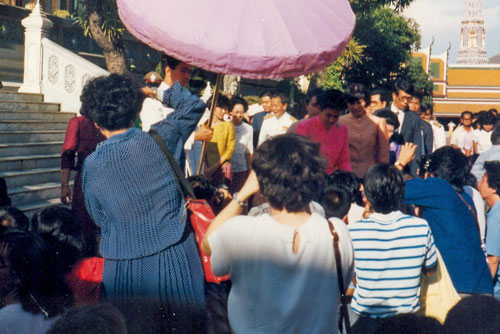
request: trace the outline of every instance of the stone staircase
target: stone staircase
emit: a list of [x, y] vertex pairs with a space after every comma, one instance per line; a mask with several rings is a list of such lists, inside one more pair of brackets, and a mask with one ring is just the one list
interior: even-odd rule
[[12, 204], [22, 210], [29, 216], [42, 207], [60, 203], [60, 159], [61, 149], [69, 119], [76, 114], [61, 112], [59, 104], [49, 103], [44, 103], [42, 95], [17, 93], [18, 86], [4, 86], [0, 91], [0, 176], [6, 180]]

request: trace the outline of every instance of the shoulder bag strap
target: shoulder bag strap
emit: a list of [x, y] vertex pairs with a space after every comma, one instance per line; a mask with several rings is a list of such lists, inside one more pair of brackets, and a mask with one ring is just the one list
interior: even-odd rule
[[342, 268], [341, 258], [339, 246], [339, 237], [336, 231], [332, 222], [328, 220], [329, 227], [331, 232], [337, 270], [338, 283], [340, 292], [341, 300], [339, 325], [340, 334], [343, 332], [343, 321], [345, 322], [346, 328], [346, 333], [350, 334], [351, 332], [350, 322], [347, 307], [347, 302], [345, 293], [345, 289], [343, 277]]
[[164, 153], [172, 168], [173, 169], [178, 188], [183, 197], [189, 197], [195, 199], [194, 191], [189, 183], [185, 177], [184, 174], [175, 160], [168, 148], [167, 144], [163, 139], [155, 130], [151, 129], [148, 133], [149, 133], [159, 146]]
[[477, 214], [473, 207], [467, 202], [459, 192], [456, 192], [459, 197], [467, 207], [471, 214], [474, 218], [476, 222], [479, 231], [480, 233], [480, 225], [478, 219]]

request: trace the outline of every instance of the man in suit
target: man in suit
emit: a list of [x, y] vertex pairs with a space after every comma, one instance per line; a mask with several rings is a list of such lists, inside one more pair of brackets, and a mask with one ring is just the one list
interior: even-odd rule
[[431, 125], [422, 119], [421, 115], [423, 111], [421, 105], [423, 94], [419, 92], [415, 92], [410, 100], [409, 106], [409, 110], [417, 114], [421, 119], [421, 134], [423, 138], [421, 145], [421, 154], [426, 155], [431, 154], [433, 150], [433, 133]]
[[409, 111], [408, 106], [415, 89], [412, 84], [405, 80], [399, 80], [395, 82], [392, 94], [393, 102], [391, 106], [391, 111], [395, 113], [398, 117], [399, 122], [401, 125], [398, 131], [404, 138], [405, 142], [410, 142], [418, 146], [415, 152], [415, 159], [410, 162], [409, 166], [411, 175], [417, 176], [418, 164], [418, 160], [422, 154], [421, 148], [422, 144], [421, 125], [421, 119], [416, 113]]

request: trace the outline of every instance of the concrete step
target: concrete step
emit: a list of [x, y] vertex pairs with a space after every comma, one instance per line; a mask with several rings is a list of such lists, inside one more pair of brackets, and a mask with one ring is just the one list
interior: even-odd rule
[[25, 155], [55, 154], [53, 153], [61, 154], [63, 142], [62, 140], [58, 141], [44, 142], [20, 143], [7, 143], [9, 144], [0, 143], [0, 157], [5, 157]]
[[63, 141], [65, 136], [65, 130], [47, 130], [45, 131], [0, 131], [0, 143], [23, 143], [42, 142]]
[[[60, 182], [47, 182], [49, 183], [44, 183], [14, 187], [8, 189], [9, 196], [12, 201], [12, 205], [17, 207], [24, 211], [24, 208], [29, 209], [29, 206], [31, 206], [42, 201], [51, 200], [60, 198]], [[70, 182], [71, 187], [74, 182]]]
[[2, 41], [2, 46], [4, 47], [0, 47], [0, 58], [3, 59], [10, 59], [21, 60], [21, 62], [24, 58], [24, 44], [10, 43], [6, 40]]
[[0, 120], [0, 131], [19, 131], [52, 130], [66, 130], [68, 123], [67, 121], [60, 121], [48, 120], [50, 121], [42, 120]]
[[22, 58], [20, 59], [12, 59], [4, 58], [0, 57], [0, 70], [8, 72], [18, 72], [23, 73], [24, 67], [24, 62]]
[[59, 197], [55, 198], [54, 198], [36, 202], [31, 202], [27, 204], [22, 204], [17, 207], [19, 209], [24, 212], [25, 216], [26, 215], [30, 220], [34, 214], [38, 211], [42, 209], [50, 206], [59, 205], [63, 205], [61, 202]]
[[42, 103], [38, 102], [20, 101], [7, 101], [3, 100], [5, 101], [0, 101], [0, 110], [7, 111], [27, 110], [32, 111], [60, 111], [60, 105], [56, 103]]
[[26, 170], [42, 168], [59, 168], [61, 155], [58, 152], [53, 154], [28, 155], [26, 156], [18, 156], [0, 157], [0, 172]]
[[0, 78], [1, 82], [2, 80], [3, 87], [0, 91], [3, 92], [17, 92], [19, 88], [22, 84], [22, 80], [13, 82], [9, 81], [4, 78]]
[[52, 120], [63, 121], [67, 122], [73, 117], [77, 115], [75, 113], [65, 112], [48, 112], [20, 110], [12, 111], [2, 111], [0, 107], [0, 119], [3, 120]]
[[23, 72], [13, 71], [5, 69], [2, 69], [0, 72], [0, 76], [1, 80], [9, 81], [22, 82], [23, 80]]
[[0, 172], [0, 177], [4, 178], [7, 184], [8, 189], [15, 187], [19, 187], [25, 185], [35, 185], [41, 183], [56, 182], [60, 181], [60, 167], [52, 168], [41, 168], [26, 170], [18, 170], [12, 171]]
[[43, 95], [39, 94], [30, 94], [13, 92], [5, 91], [5, 93], [3, 89], [0, 90], [0, 101], [4, 100], [13, 101], [20, 101], [39, 102], [43, 102]]

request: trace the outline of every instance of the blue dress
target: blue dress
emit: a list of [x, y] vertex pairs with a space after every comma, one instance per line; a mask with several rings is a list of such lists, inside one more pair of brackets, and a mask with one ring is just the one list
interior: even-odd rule
[[[92, 218], [101, 229], [100, 251], [105, 260], [103, 282], [106, 293], [111, 299], [146, 302], [162, 310], [162, 318], [167, 318], [169, 326], [176, 327], [178, 332], [193, 332], [202, 325], [205, 312], [204, 289], [204, 276], [193, 232], [184, 212], [184, 200], [178, 190], [173, 172], [164, 154], [150, 135], [136, 128], [130, 128], [124, 133], [112, 136], [101, 144], [85, 161], [82, 173], [82, 185], [86, 206]], [[163, 137], [182, 170], [185, 162], [183, 145], [194, 129], [205, 108], [203, 102], [177, 83], [164, 93], [163, 103], [175, 110], [166, 119], [151, 127]]]

